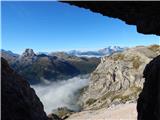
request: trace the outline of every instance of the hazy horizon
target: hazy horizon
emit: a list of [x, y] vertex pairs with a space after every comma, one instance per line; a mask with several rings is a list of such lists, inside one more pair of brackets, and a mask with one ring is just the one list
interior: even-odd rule
[[[46, 53], [59, 52], [69, 52], [73, 50], [82, 52], [93, 51], [97, 51], [101, 49], [103, 49], [109, 47], [115, 47], [113, 46], [109, 46], [111, 45], [104, 47], [105, 48], [101, 48], [86, 50], [88, 49], [85, 50], [77, 49], [63, 50], [58, 50], [44, 51], [35, 51], [34, 49], [32, 50], [36, 53]], [[26, 46], [26, 48], [22, 50], [22, 51], [18, 53], [11, 50], [9, 50], [1, 48], [1, 50], [10, 51], [16, 54], [20, 54], [19, 55], [23, 53], [26, 49], [33, 49], [31, 48], [27, 48]], [[138, 47], [136, 46], [129, 47], [125, 46], [120, 46], [116, 45], [119, 47], [123, 48], [127, 48]], [[149, 45], [137, 45], [140, 46], [145, 46], [156, 45], [160, 45], [158, 44], [151, 44]]]

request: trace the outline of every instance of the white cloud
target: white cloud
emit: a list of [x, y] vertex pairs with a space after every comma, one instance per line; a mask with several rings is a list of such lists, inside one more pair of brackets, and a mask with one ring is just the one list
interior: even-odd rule
[[80, 89], [88, 85], [89, 79], [89, 77], [87, 76], [78, 76], [71, 79], [65, 80], [60, 80], [56, 82], [52, 82], [51, 84], [47, 85], [36, 85], [32, 86], [35, 90], [37, 94], [42, 102], [44, 106], [44, 108], [47, 114], [50, 113], [51, 113], [51, 111], [59, 107], [68, 107], [70, 109], [77, 111], [79, 109], [79, 105], [76, 102], [79, 95], [77, 92]]

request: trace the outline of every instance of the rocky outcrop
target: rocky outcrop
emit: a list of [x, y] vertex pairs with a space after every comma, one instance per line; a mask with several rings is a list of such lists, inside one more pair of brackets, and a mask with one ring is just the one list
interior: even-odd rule
[[31, 56], [31, 58], [35, 56], [36, 56], [36, 55], [33, 50], [34, 49], [28, 49], [30, 48], [27, 49], [23, 52], [21, 57], [26, 57], [30, 58]]
[[72, 5], [74, 5], [85, 8], [92, 10], [90, 11], [101, 13], [102, 15], [120, 19], [126, 22], [127, 24], [132, 25], [136, 25], [137, 27], [137, 31], [144, 34], [153, 34], [160, 35], [160, 5], [158, 1], [156, 2], [144, 2], [132, 1], [128, 2], [110, 1], [64, 1]]
[[142, 92], [139, 97], [138, 102], [137, 108], [138, 114], [138, 120], [160, 120], [160, 56], [159, 56], [155, 58], [146, 66], [146, 67], [143, 74], [145, 79], [144, 87], [143, 88]]
[[2, 57], [1, 62], [2, 62], [1, 87], [1, 95], [2, 101], [1, 106], [2, 104], [1, 112], [2, 120], [48, 120], [48, 119], [45, 112], [44, 111], [43, 106], [39, 99], [35, 93], [35, 92], [25, 80], [9, 67], [8, 63]]
[[145, 65], [160, 53], [160, 46], [156, 45], [151, 46], [147, 47], [141, 46], [137, 47], [128, 49], [123, 52], [117, 53], [115, 53], [109, 56], [103, 57], [101, 60], [101, 62], [95, 70], [91, 75], [91, 79], [88, 88], [85, 88], [83, 95], [80, 98], [80, 102], [82, 102], [83, 109], [98, 109], [104, 107], [108, 107], [112, 105], [120, 104], [121, 103], [125, 103], [129, 101], [136, 101], [138, 97], [138, 96], [141, 91], [143, 87], [144, 78], [143, 77], [143, 71], [145, 67]]

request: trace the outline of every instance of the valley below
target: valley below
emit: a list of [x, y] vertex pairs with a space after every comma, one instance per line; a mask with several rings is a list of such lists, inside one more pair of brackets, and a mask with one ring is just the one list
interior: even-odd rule
[[43, 84], [33, 85], [30, 87], [34, 88], [34, 89], [42, 102], [44, 106], [44, 109], [47, 114], [54, 112], [57, 108], [61, 108], [65, 107], [73, 111], [77, 112], [81, 110], [81, 106], [77, 102], [80, 95], [80, 90], [85, 87], [88, 86], [89, 82], [89, 75], [79, 75], [81, 76], [77, 76], [70, 79], [64, 80], [58, 80], [54, 82], [46, 84]]

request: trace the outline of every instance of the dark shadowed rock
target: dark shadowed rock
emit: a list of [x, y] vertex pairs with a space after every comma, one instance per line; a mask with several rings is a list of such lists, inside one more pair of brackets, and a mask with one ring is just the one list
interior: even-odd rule
[[145, 81], [143, 90], [139, 97], [138, 102], [137, 108], [138, 114], [138, 120], [160, 120], [160, 56], [154, 58], [146, 67], [143, 74], [144, 74]]
[[2, 104], [1, 102], [2, 108], [2, 120], [48, 120], [48, 117], [47, 117], [45, 112], [44, 111], [43, 106], [39, 99], [35, 93], [35, 92], [29, 85], [27, 81], [26, 81], [14, 71], [10, 68], [7, 62], [3, 58], [1, 59], [2, 63], [2, 74], [1, 79], [2, 89]]
[[155, 34], [160, 35], [160, 4], [157, 0], [157, 2], [149, 1], [146, 2], [136, 1], [123, 2], [117, 1], [64, 1], [74, 5], [85, 8], [92, 10], [90, 11], [101, 13], [102, 15], [120, 19], [124, 21], [128, 24], [137, 26], [137, 31], [141, 33], [148, 34]]

